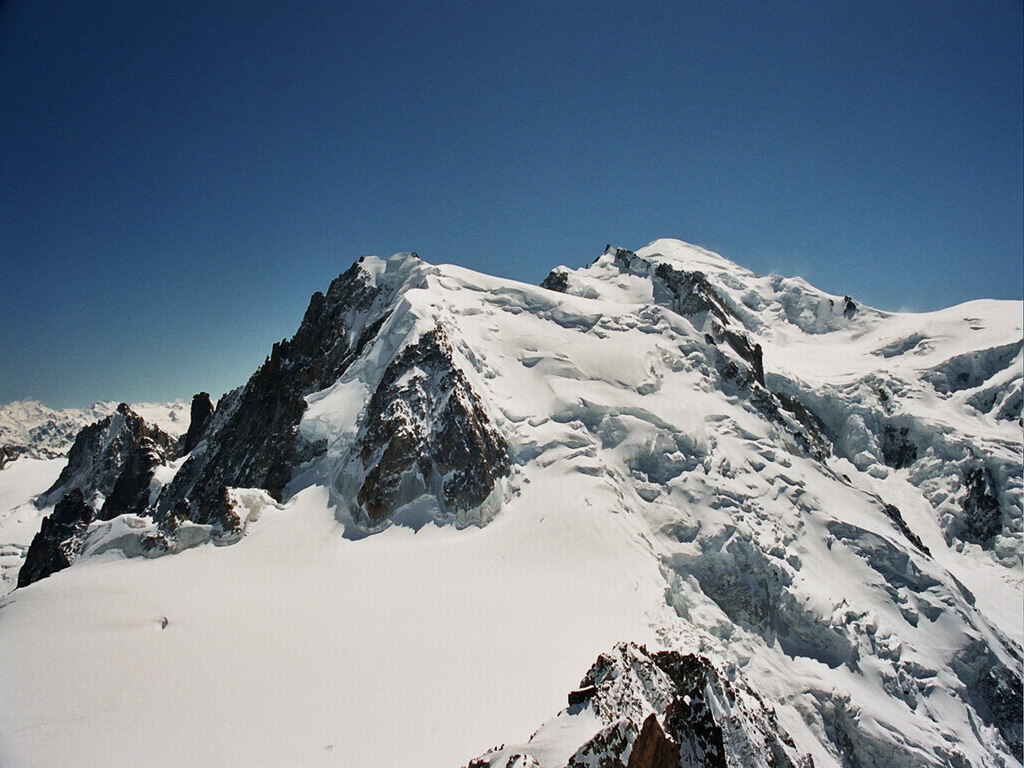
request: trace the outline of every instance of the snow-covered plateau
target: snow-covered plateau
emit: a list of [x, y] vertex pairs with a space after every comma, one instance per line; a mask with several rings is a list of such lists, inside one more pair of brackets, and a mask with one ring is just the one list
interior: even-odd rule
[[0, 471], [0, 562], [9, 594], [0, 599], [0, 766], [43, 768], [118, 766], [329, 766], [391, 768], [665, 768], [693, 766], [1021, 768], [1023, 660], [1022, 302], [983, 300], [924, 314], [885, 312], [818, 290], [799, 278], [758, 276], [714, 253], [671, 239], [634, 251], [610, 247], [587, 268], [557, 268], [537, 287], [421, 260], [414, 254], [362, 258], [313, 299], [294, 338], [277, 344], [246, 385], [213, 402], [204, 392], [174, 410], [113, 405], [78, 425], [73, 446], [33, 448], [22, 410], [46, 407], [24, 402], [0, 410], [0, 430], [19, 429], [20, 450]]

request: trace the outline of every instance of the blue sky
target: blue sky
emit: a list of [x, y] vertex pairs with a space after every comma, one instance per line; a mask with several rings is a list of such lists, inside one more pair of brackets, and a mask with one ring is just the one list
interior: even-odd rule
[[658, 237], [675, 237], [711, 248], [755, 271], [802, 275], [821, 288], [887, 309], [934, 309], [978, 297], [1021, 298], [1024, 241], [1022, 3], [1017, 0], [974, 2], [482, 2], [177, 2], [5, 0], [0, 9], [0, 402], [34, 396], [54, 405], [83, 405], [98, 399], [163, 400], [205, 389], [216, 395], [245, 381], [276, 341], [294, 333], [310, 295], [363, 254], [416, 250], [424, 257], [535, 283], [557, 264], [578, 266], [593, 259], [608, 242], [635, 249]]

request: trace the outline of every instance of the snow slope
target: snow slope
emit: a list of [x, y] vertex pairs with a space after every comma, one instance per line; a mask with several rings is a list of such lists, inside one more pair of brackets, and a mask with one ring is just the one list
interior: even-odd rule
[[17, 574], [33, 536], [38, 532], [42, 519], [53, 508], [40, 510], [30, 501], [53, 484], [66, 463], [65, 459], [39, 459], [23, 457], [9, 464], [0, 471], [0, 594], [6, 594], [15, 588]]
[[[480, 754], [479, 766], [585, 764], [586, 742], [605, 726], [619, 729], [624, 766], [646, 714], [668, 723], [646, 697], [635, 700], [639, 719], [610, 722], [590, 704], [556, 714], [597, 655], [623, 640], [704, 655], [726, 679], [746, 681], [774, 711], [794, 750], [820, 766], [1020, 766], [1021, 597], [1021, 303], [976, 302], [929, 315], [889, 314], [820, 292], [797, 278], [758, 277], [717, 255], [677, 241], [660, 240], [634, 253], [611, 248], [585, 270], [557, 270], [542, 289], [412, 257], [366, 258], [359, 267], [373, 285], [390, 285], [388, 305], [366, 303], [353, 327], [376, 329], [332, 385], [310, 394], [296, 432], [310, 449], [277, 503], [259, 491], [233, 491], [242, 536], [233, 547], [201, 546], [154, 560], [122, 557], [158, 529], [153, 520], [129, 515], [95, 524], [76, 565], [3, 598], [0, 621], [0, 764], [26, 766], [175, 765], [459, 766]], [[479, 399], [471, 418], [494, 425], [511, 467], [476, 508], [447, 511], [446, 482], [410, 464], [388, 480], [395, 506], [385, 518], [368, 517], [359, 491], [395, 451], [367, 445], [378, 403], [398, 435], [435, 431], [450, 398]], [[438, 374], [437, 363], [394, 367], [434, 336], [459, 375]], [[227, 408], [196, 455], [229, 441]], [[436, 406], [404, 411], [414, 395]], [[218, 523], [204, 523], [208, 539], [218, 540]], [[160, 476], [171, 487], [178, 464]]]

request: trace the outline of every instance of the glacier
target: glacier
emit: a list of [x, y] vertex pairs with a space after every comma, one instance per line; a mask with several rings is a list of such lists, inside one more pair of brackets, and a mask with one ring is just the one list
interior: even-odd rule
[[13, 509], [31, 527], [84, 487], [66, 567], [0, 600], [0, 765], [138, 765], [590, 766], [607, 765], [1021, 766], [1021, 663], [1024, 621], [1021, 302], [982, 300], [923, 314], [883, 312], [793, 278], [756, 275], [716, 254], [672, 239], [634, 251], [610, 247], [586, 268], [557, 268], [537, 287], [402, 255], [362, 258], [312, 301], [294, 338], [279, 343], [247, 384], [221, 398], [185, 453], [161, 456], [149, 478], [149, 504], [109, 516], [88, 477], [74, 486], [18, 457], [0, 472], [0, 538]]

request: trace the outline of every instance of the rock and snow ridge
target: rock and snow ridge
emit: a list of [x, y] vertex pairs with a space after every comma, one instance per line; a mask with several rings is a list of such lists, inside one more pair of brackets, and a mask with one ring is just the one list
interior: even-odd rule
[[[82, 430], [111, 416], [119, 409], [117, 402], [98, 402], [85, 409], [54, 409], [35, 401], [14, 401], [0, 408], [0, 469], [8, 468], [3, 485], [10, 494], [0, 493], [0, 595], [14, 588], [33, 537], [39, 532], [44, 515], [52, 511], [57, 499], [40, 507], [28, 502], [30, 498], [53, 484], [66, 466], [68, 453]], [[143, 403], [131, 405], [131, 410], [171, 437], [178, 438], [188, 426], [188, 405], [181, 400], [162, 404]], [[61, 541], [74, 537], [67, 532], [59, 536]], [[76, 514], [72, 527], [83, 525]], [[76, 547], [72, 546], [68, 556], [74, 560]], [[52, 572], [50, 567], [42, 569], [44, 573]]]
[[[113, 413], [117, 407], [117, 402], [98, 402], [88, 409], [54, 409], [32, 400], [10, 402], [0, 408], [0, 469], [8, 461], [22, 456], [39, 459], [51, 459], [65, 456], [81, 429]], [[182, 400], [164, 404], [134, 404], [132, 408], [150, 422], [172, 435], [177, 436], [186, 429], [188, 420], [187, 406]]]
[[[444, 568], [483, 561], [450, 587], [473, 607], [485, 582], [489, 601], [510, 611], [499, 631], [514, 648], [542, 639], [560, 680], [578, 673], [606, 650], [581, 687], [595, 689], [520, 744], [483, 753], [474, 765], [844, 765], [1021, 765], [1021, 302], [980, 301], [925, 315], [886, 313], [818, 291], [800, 279], [757, 276], [713, 253], [663, 239], [635, 252], [611, 248], [584, 270], [557, 269], [537, 288], [404, 256], [362, 259], [312, 300], [296, 337], [280, 344], [245, 386], [225, 396], [182, 456], [151, 467], [149, 505], [113, 516], [71, 488], [49, 528], [67, 531], [76, 566], [8, 598], [0, 639], [6, 659], [28, 654], [17, 628], [60, 600], [61, 590], [101, 581], [116, 552], [153, 556], [206, 542], [237, 543], [231, 562], [283, 557], [269, 536], [314, 515], [337, 528], [349, 558], [344, 564], [322, 554], [340, 584], [404, 600], [383, 570], [364, 585], [359, 554], [416, 531], [405, 568], [423, 589], [441, 577], [416, 565], [453, 546]], [[511, 586], [543, 573], [545, 589], [534, 596], [547, 611], [580, 617], [570, 632], [514, 620], [525, 611]], [[433, 758], [399, 742], [388, 747], [428, 765], [464, 764], [473, 752], [444, 728]], [[56, 749], [4, 730], [0, 753], [60, 765]], [[467, 648], [455, 672], [476, 664], [511, 687], [527, 670]], [[333, 756], [350, 765], [368, 740], [347, 704], [333, 704], [350, 726]], [[344, 627], [373, 621], [374, 611], [307, 627], [358, 642]], [[475, 617], [449, 616], [453, 643], [480, 630]], [[200, 548], [189, 554], [211, 574], [227, 553]], [[124, 559], [134, 581], [164, 595], [142, 569], [156, 564]], [[402, 614], [387, 634], [389, 644], [423, 627]], [[294, 611], [287, 597], [258, 603], [271, 619]], [[3, 689], [26, 693], [27, 678], [0, 667]], [[460, 713], [470, 692], [431, 692]], [[69, 747], [91, 746], [89, 730], [70, 726]], [[495, 725], [528, 695], [493, 705]], [[217, 743], [207, 740], [196, 764], [216, 764]], [[582, 572], [609, 597], [588, 600]], [[0, 726], [26, 717], [5, 701]], [[298, 649], [281, 640], [274, 653], [287, 658]], [[534, 725], [558, 710], [536, 706]], [[610, 642], [641, 641], [657, 651]]]

